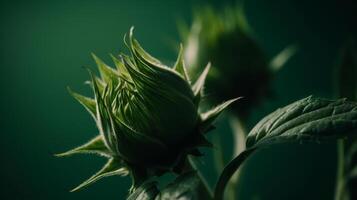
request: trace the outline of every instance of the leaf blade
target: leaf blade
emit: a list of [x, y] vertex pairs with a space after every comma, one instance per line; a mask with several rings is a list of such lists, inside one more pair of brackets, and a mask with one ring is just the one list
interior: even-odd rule
[[140, 186], [131, 194], [127, 197], [127, 200], [154, 200], [156, 196], [159, 192], [156, 186], [156, 183], [154, 182], [145, 182]]
[[311, 96], [295, 102], [283, 108], [277, 110], [266, 117], [255, 126], [248, 135], [247, 140], [247, 147], [263, 145], [283, 142], [294, 141], [324, 140], [328, 139], [341, 138], [345, 137], [357, 130], [357, 103], [349, 102], [344, 99], [334, 101], [317, 98]]
[[198, 191], [200, 186], [200, 180], [196, 172], [194, 171], [190, 171], [192, 172], [187, 172], [183, 174], [176, 178], [173, 182], [166, 186], [156, 198], [155, 200], [162, 200], [181, 199], [192, 200], [196, 200], [200, 199], [200, 195]]

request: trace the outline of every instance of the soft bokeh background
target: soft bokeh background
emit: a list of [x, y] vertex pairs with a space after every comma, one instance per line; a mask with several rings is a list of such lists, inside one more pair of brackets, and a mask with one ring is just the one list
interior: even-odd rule
[[[70, 86], [77, 91], [90, 94], [88, 87], [82, 84], [89, 76], [81, 66], [95, 67], [89, 52], [94, 52], [106, 61], [110, 60], [109, 53], [117, 53], [125, 49], [122, 40], [124, 35], [133, 24], [136, 28], [135, 34], [146, 49], [154, 55], [166, 61], [174, 61], [176, 52], [172, 47], [172, 41], [179, 41], [176, 26], [177, 19], [182, 18], [189, 23], [193, 7], [211, 3], [218, 8], [230, 1], [171, 0], [143, 1], [124, 0], [110, 1], [95, 0], [79, 1], [64, 0], [60, 1], [33, 1], [3, 0], [0, 3], [0, 87], [1, 161], [0, 165], [1, 191], [1, 199], [124, 199], [130, 183], [129, 178], [111, 177], [103, 180], [83, 190], [73, 193], [68, 192], [71, 188], [90, 176], [104, 163], [104, 159], [91, 156], [75, 156], [68, 158], [55, 158], [52, 154], [61, 152], [84, 142], [96, 134], [96, 127], [87, 112], [66, 92], [66, 86]], [[299, 52], [279, 73], [274, 82], [275, 98], [256, 109], [251, 121], [251, 126], [265, 114], [280, 106], [311, 94], [326, 97], [333, 97], [333, 69], [340, 48], [347, 38], [356, 36], [356, 7], [349, 1], [326, 1], [246, 0], [246, 12], [251, 25], [257, 33], [259, 43], [269, 56], [273, 56], [288, 44], [295, 43], [299, 44]], [[245, 183], [240, 187], [242, 199], [333, 199], [336, 155], [334, 143], [316, 145], [279, 145], [260, 152], [247, 162], [249, 169], [243, 178]], [[217, 177], [214, 173], [208, 173], [214, 168], [208, 158], [201, 163], [212, 185]], [[228, 146], [230, 133], [226, 123], [221, 120], [215, 133], [225, 135]]]

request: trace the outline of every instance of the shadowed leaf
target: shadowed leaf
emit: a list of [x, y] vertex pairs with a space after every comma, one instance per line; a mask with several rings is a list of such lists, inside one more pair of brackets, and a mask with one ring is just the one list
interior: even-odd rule
[[293, 141], [307, 141], [311, 140], [316, 141], [330, 139], [342, 138], [347, 136], [357, 130], [357, 103], [349, 102], [344, 99], [337, 100], [335, 101], [317, 98], [310, 96], [277, 110], [264, 118], [249, 132], [247, 139], [247, 147], [267, 145], [268, 144], [279, 143]]
[[200, 188], [200, 180], [196, 172], [188, 172], [186, 173], [181, 175], [175, 180], [164, 188], [160, 193], [155, 199], [156, 200], [168, 200], [179, 199], [192, 200], [196, 200], [200, 199], [199, 186]]
[[247, 149], [240, 154], [227, 165], [221, 174], [215, 190], [215, 199], [219, 200], [223, 199], [224, 191], [225, 187], [230, 179], [239, 167], [257, 148], [272, 144], [281, 143], [303, 141], [316, 141], [332, 139], [343, 138], [348, 136], [357, 135], [357, 103], [353, 102], [349, 102], [344, 99], [336, 100], [335, 101], [317, 98], [310, 96], [277, 110], [264, 118], [251, 130], [247, 137]]
[[131, 194], [127, 197], [127, 200], [154, 200], [156, 196], [159, 192], [156, 186], [156, 183], [154, 182], [145, 182], [140, 186]]

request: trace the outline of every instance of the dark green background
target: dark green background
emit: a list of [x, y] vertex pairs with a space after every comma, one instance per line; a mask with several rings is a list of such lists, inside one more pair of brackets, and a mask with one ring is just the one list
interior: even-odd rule
[[[122, 38], [133, 24], [136, 28], [135, 34], [146, 49], [154, 55], [166, 61], [173, 61], [176, 57], [171, 43], [179, 40], [176, 27], [176, 20], [182, 18], [189, 22], [193, 6], [211, 3], [217, 7], [226, 4], [222, 1], [175, 0], [145, 1], [124, 0], [112, 1], [97, 0], [77, 1], [64, 0], [60, 1], [10, 1], [2, 0], [0, 4], [0, 87], [1, 161], [0, 166], [1, 190], [0, 199], [124, 199], [130, 183], [128, 178], [113, 177], [105, 179], [79, 192], [69, 193], [70, 189], [88, 177], [103, 164], [104, 160], [93, 156], [74, 156], [70, 158], [55, 158], [52, 154], [64, 151], [89, 139], [97, 133], [93, 121], [83, 108], [70, 97], [66, 90], [68, 85], [78, 91], [89, 94], [89, 89], [81, 83], [88, 79], [88, 74], [81, 66], [95, 66], [89, 52], [94, 52], [109, 62], [109, 53], [117, 53], [124, 49]], [[251, 121], [252, 125], [265, 114], [280, 106], [311, 94], [326, 97], [333, 97], [333, 68], [337, 58], [339, 49], [348, 37], [356, 36], [355, 6], [349, 1], [294, 1], [278, 0], [274, 1], [254, 0], [246, 0], [246, 12], [251, 25], [257, 33], [258, 40], [268, 56], [272, 56], [289, 44], [298, 43], [300, 52], [279, 72], [274, 82], [275, 98], [256, 109]], [[261, 199], [332, 199], [334, 187], [335, 167], [335, 143], [316, 145], [280, 145], [262, 151], [249, 160], [247, 173], [243, 176], [244, 182], [241, 188], [242, 199], [251, 199], [257, 197]], [[216, 131], [212, 133], [226, 135], [226, 141], [229, 146], [229, 133], [226, 122], [221, 120]], [[208, 158], [202, 165], [207, 169], [213, 170]], [[211, 173], [207, 173], [212, 184], [217, 177]]]

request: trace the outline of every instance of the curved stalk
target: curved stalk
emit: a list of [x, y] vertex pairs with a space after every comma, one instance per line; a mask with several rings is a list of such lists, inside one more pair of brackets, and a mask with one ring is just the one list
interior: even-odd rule
[[[230, 119], [230, 123], [234, 140], [234, 145], [233, 158], [234, 158], [244, 151], [246, 148], [246, 142], [245, 144], [246, 138], [246, 133], [245, 128], [242, 121], [236, 117], [231, 115]], [[237, 185], [238, 187], [240, 180], [241, 182], [241, 176], [242, 170], [245, 168], [241, 167], [240, 169], [236, 171], [230, 180], [227, 187], [227, 199], [232, 200], [238, 199], [237, 198]]]
[[224, 193], [226, 186], [233, 175], [239, 168], [243, 163], [256, 149], [257, 148], [251, 148], [244, 151], [231, 161], [225, 168], [220, 176], [215, 188], [214, 196], [214, 200], [222, 200], [224, 196]]

